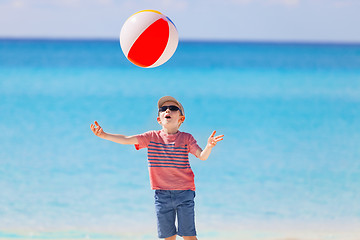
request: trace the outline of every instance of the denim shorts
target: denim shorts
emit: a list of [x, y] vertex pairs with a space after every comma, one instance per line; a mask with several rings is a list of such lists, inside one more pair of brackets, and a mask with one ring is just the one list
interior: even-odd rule
[[[177, 234], [177, 235], [182, 236], [196, 236], [195, 222], [194, 205], [195, 192], [191, 190], [155, 190], [155, 205], [157, 217], [158, 233], [158, 238], [167, 238]], [[175, 225], [176, 216], [177, 216], [178, 226], [178, 231]]]

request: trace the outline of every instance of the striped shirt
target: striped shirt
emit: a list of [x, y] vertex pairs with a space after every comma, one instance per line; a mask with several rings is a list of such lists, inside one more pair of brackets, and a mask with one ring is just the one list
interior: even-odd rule
[[198, 149], [201, 149], [191, 134], [183, 132], [178, 132], [175, 134], [167, 134], [161, 130], [159, 131], [150, 131], [136, 136], [139, 144], [135, 145], [136, 149], [148, 148], [148, 160], [150, 181], [152, 189], [161, 190], [191, 190], [195, 191], [194, 174], [190, 166], [188, 155], [191, 152], [194, 156]]

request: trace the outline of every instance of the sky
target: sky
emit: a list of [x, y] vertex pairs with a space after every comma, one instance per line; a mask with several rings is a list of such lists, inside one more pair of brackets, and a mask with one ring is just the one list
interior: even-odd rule
[[168, 16], [176, 25], [181, 40], [219, 40], [242, 41], [274, 41], [307, 42], [343, 42], [360, 43], [360, 0], [0, 0], [0, 38], [67, 38], [118, 39], [121, 28], [126, 19], [135, 12], [146, 9], [158, 10]]

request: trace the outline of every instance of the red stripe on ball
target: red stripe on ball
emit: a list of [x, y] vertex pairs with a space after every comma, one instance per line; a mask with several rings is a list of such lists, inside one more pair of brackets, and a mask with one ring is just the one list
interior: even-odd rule
[[128, 55], [128, 59], [135, 64], [142, 67], [148, 67], [154, 64], [160, 57], [164, 51], [167, 45], [169, 37], [169, 27], [167, 21], [163, 19], [159, 19], [149, 26], [138, 38], [134, 43], [130, 49]]

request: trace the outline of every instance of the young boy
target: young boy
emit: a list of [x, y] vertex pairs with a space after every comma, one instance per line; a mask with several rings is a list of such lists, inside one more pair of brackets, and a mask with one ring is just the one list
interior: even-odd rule
[[[179, 131], [178, 129], [185, 119], [185, 114], [183, 106], [174, 98], [170, 96], [163, 96], [158, 102], [158, 114], [157, 121], [162, 126], [162, 130], [156, 131], [150, 131], [143, 134], [128, 136], [116, 134], [105, 133], [98, 123], [91, 124], [91, 129], [96, 136], [121, 144], [134, 144], [137, 150], [144, 148], [148, 148], [148, 155], [149, 171], [151, 186], [155, 191], [155, 203], [158, 227], [158, 236], [167, 240], [175, 240], [177, 234], [187, 240], [196, 240], [196, 234], [194, 216], [194, 202], [195, 192], [194, 175], [189, 164], [188, 153], [191, 153], [201, 160], [206, 160], [209, 156], [213, 147], [222, 140], [224, 135], [215, 136], [216, 130], [212, 133], [204, 150], [199, 147], [196, 141], [191, 134]], [[178, 230], [176, 229], [175, 222], [176, 214], [178, 219]]]

